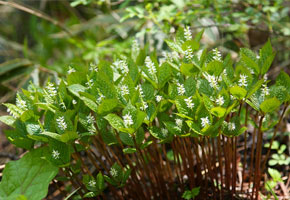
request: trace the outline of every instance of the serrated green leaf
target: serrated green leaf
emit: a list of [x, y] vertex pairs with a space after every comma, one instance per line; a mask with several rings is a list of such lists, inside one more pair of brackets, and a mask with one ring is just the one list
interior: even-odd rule
[[246, 98], [247, 93], [247, 92], [248, 91], [243, 88], [238, 86], [234, 86], [230, 88], [230, 92], [232, 95], [238, 99], [242, 100], [245, 96]]
[[260, 69], [258, 63], [258, 61], [256, 57], [255, 53], [253, 53], [250, 49], [244, 48], [243, 48], [240, 50], [241, 60], [244, 66], [250, 68], [254, 70], [255, 74], [259, 74], [260, 73]]
[[112, 127], [118, 130], [123, 129], [121, 128], [125, 128], [123, 121], [120, 117], [115, 114], [109, 114], [104, 117], [109, 123]]
[[217, 117], [220, 118], [224, 116], [226, 112], [226, 109], [222, 107], [215, 107], [211, 109], [210, 112]]
[[267, 113], [272, 112], [279, 108], [281, 104], [279, 100], [275, 97], [273, 98], [267, 99], [261, 103], [260, 108], [264, 113]]
[[165, 40], [165, 41], [169, 47], [170, 48], [175, 51], [179, 53], [183, 53], [183, 51], [181, 47], [181, 46], [174, 42], [170, 40]]
[[187, 76], [191, 76], [199, 72], [201, 70], [198, 67], [190, 63], [182, 63], [180, 67], [180, 70], [183, 75]]
[[80, 97], [79, 92], [85, 92], [86, 88], [83, 86], [79, 84], [74, 84], [69, 86], [68, 85], [68, 90], [73, 94], [78, 97]]
[[101, 103], [97, 108], [97, 113], [100, 115], [105, 115], [110, 113], [114, 111], [119, 107], [119, 103], [117, 99], [104, 99], [104, 101], [103, 99]]
[[33, 150], [25, 155], [20, 160], [16, 161], [11, 161], [7, 163], [3, 172], [3, 176], [0, 185], [0, 199], [11, 200], [15, 200], [16, 197], [22, 194], [30, 200], [40, 200], [45, 198], [48, 192], [48, 187], [51, 180], [55, 177], [58, 172], [58, 168], [54, 166], [47, 161], [41, 158], [44, 155], [48, 148], [38, 148], [40, 149]]
[[166, 63], [163, 63], [159, 69], [158, 74], [158, 78], [159, 88], [163, 88], [167, 81], [168, 82], [170, 80], [171, 76], [171, 68], [169, 64], [165, 62]]
[[0, 121], [4, 123], [9, 126], [12, 126], [13, 128], [13, 125], [16, 120], [14, 117], [7, 115], [5, 116], [0, 116]]

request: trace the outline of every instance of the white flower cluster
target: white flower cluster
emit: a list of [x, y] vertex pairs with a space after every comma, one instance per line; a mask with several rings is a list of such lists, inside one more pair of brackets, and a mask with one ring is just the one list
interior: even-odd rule
[[216, 98], [216, 103], [220, 106], [222, 106], [224, 104], [224, 100], [223, 96], [219, 95], [217, 99]]
[[183, 84], [177, 83], [178, 96], [179, 95], [181, 96], [185, 94], [185, 89]]
[[211, 87], [215, 89], [219, 88], [218, 87], [218, 81], [217, 77], [213, 76], [215, 75], [210, 75], [207, 73], [203, 73], [204, 76], [210, 84]]
[[175, 120], [177, 127], [182, 128], [183, 123], [182, 119], [177, 118], [176, 120], [175, 118]]
[[91, 179], [88, 183], [89, 186], [91, 187], [95, 187], [96, 185], [96, 181], [92, 180]]
[[94, 125], [95, 121], [94, 115], [93, 117], [91, 114], [91, 113], [87, 116], [86, 120], [87, 118], [88, 128], [89, 133], [93, 135], [96, 131], [96, 129]]
[[149, 73], [152, 75], [156, 74], [157, 71], [155, 66], [153, 62], [149, 56], [148, 55], [145, 59], [145, 64], [148, 69]]
[[59, 151], [53, 149], [52, 153], [52, 157], [55, 159], [59, 159], [60, 154]]
[[269, 90], [266, 84], [263, 84], [262, 87], [261, 91], [263, 92], [261, 94], [263, 98], [268, 95], [270, 94], [269, 91]]
[[223, 127], [228, 129], [230, 131], [234, 131], [236, 128], [236, 126], [234, 122], [228, 122], [224, 121], [223, 123]]
[[68, 74], [70, 74], [74, 72], [76, 72], [76, 71], [73, 67], [69, 66]]
[[230, 122], [228, 124], [228, 130], [233, 131], [234, 131], [236, 127], [235, 124], [236, 123]]
[[66, 106], [64, 102], [61, 100], [60, 105], [62, 109], [66, 110]]
[[247, 87], [247, 76], [242, 74], [240, 76], [239, 82], [238, 80], [239, 84], [237, 84], [241, 87]]
[[25, 110], [29, 109], [27, 107], [26, 101], [21, 99], [19, 95], [16, 100], [16, 106], [21, 109], [25, 111]]
[[67, 125], [65, 121], [64, 116], [60, 117], [59, 117], [56, 119], [58, 127], [62, 130], [64, 131], [67, 127]]
[[179, 56], [177, 52], [173, 51], [174, 52], [162, 51], [163, 60], [165, 61], [168, 60], [169, 62], [173, 62], [173, 60], [178, 60]]
[[140, 98], [144, 98], [144, 94], [141, 86], [140, 84], [136, 86], [135, 89], [139, 91]]
[[141, 85], [139, 85], [141, 84], [137, 85], [135, 89], [138, 90], [140, 96], [141, 102], [142, 105], [141, 105], [140, 109], [142, 110], [146, 110], [148, 107], [147, 101], [146, 103], [143, 99], [144, 97], [144, 95]]
[[129, 71], [128, 65], [126, 61], [124, 60], [116, 60], [113, 64], [113, 66], [117, 69], [121, 70], [122, 75], [123, 74], [127, 74]]
[[88, 82], [86, 84], [89, 89], [91, 89], [93, 87], [94, 83], [92, 79], [88, 80]]
[[140, 50], [140, 46], [137, 39], [134, 39], [132, 45], [132, 54], [137, 55], [138, 55]]
[[158, 95], [156, 97], [156, 101], [159, 102], [162, 100], [162, 96]]
[[222, 59], [220, 51], [216, 48], [214, 49], [213, 50], [213, 55], [214, 53], [213, 59], [218, 61], [222, 61], [220, 60]]
[[87, 120], [88, 124], [94, 124], [95, 122], [95, 120], [94, 115], [93, 117], [91, 113], [87, 116]]
[[189, 26], [186, 26], [184, 29], [184, 36], [186, 40], [192, 40], [192, 34]]
[[123, 116], [123, 120], [126, 127], [133, 125], [133, 123], [132, 116], [129, 114], [125, 114], [127, 115]]
[[163, 137], [167, 137], [168, 135], [168, 130], [164, 128], [161, 128], [161, 133]]
[[187, 60], [191, 60], [193, 57], [193, 52], [192, 48], [188, 47], [184, 52], [185, 57]]
[[129, 91], [128, 86], [124, 85], [123, 84], [120, 88], [120, 93], [121, 91], [122, 96], [129, 95]]
[[203, 118], [201, 118], [201, 125], [202, 127], [206, 127], [206, 126], [210, 125], [210, 122], [207, 116]]
[[46, 87], [47, 91], [47, 93], [48, 93], [50, 97], [54, 97], [58, 94], [57, 93], [56, 89], [52, 83], [48, 82]]
[[118, 176], [118, 173], [116, 169], [112, 168], [111, 168], [110, 172], [111, 176], [116, 177]]
[[98, 66], [96, 64], [92, 63], [90, 63], [90, 67], [89, 70], [92, 71], [98, 72]]
[[101, 92], [97, 100], [98, 103], [102, 103], [101, 102], [105, 97]]
[[192, 97], [191, 97], [184, 99], [184, 100], [188, 108], [192, 109], [194, 107], [194, 103], [192, 101]]
[[145, 110], [149, 107], [148, 106], [147, 102], [143, 101], [142, 100], [142, 104], [140, 108], [140, 109], [144, 111]]

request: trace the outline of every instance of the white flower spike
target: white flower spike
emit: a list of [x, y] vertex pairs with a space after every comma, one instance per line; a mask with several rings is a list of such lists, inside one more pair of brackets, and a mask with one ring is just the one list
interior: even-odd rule
[[149, 73], [152, 75], [156, 74], [156, 72], [157, 72], [154, 64], [149, 56], [147, 56], [145, 60], [145, 64], [148, 69]]
[[63, 116], [61, 117], [59, 117], [56, 119], [58, 127], [62, 130], [64, 131], [67, 127], [67, 125]]
[[186, 26], [184, 29], [184, 36], [186, 40], [192, 40], [192, 34], [189, 26]]
[[121, 93], [124, 97], [125, 95], [129, 95], [129, 91], [128, 86], [124, 85], [123, 85], [120, 87]]
[[192, 109], [194, 107], [194, 103], [192, 102], [192, 98], [190, 97], [186, 99], [184, 99], [184, 100], [188, 108]]
[[201, 125], [202, 127], [206, 127], [206, 126], [210, 125], [210, 121], [209, 121], [208, 117], [204, 117], [206, 118], [201, 118]]
[[216, 98], [216, 103], [220, 106], [222, 106], [224, 104], [224, 100], [223, 96], [219, 95], [217, 99]]
[[123, 116], [123, 119], [125, 126], [129, 126], [133, 124], [132, 116], [130, 114], [125, 114], [127, 115]]
[[185, 94], [185, 89], [183, 84], [177, 83], [178, 96], [179, 95], [181, 96]]
[[237, 84], [241, 87], [247, 87], [247, 76], [242, 74], [240, 76], [239, 82], [238, 80], [239, 84]]
[[48, 93], [50, 97], [54, 97], [58, 94], [57, 93], [56, 89], [52, 83], [48, 82], [47, 86], [46, 87]]
[[177, 118], [178, 119], [175, 119], [176, 124], [180, 129], [182, 127], [183, 121], [182, 120]]
[[236, 127], [235, 124], [236, 123], [230, 122], [228, 124], [228, 130], [233, 131], [234, 131]]

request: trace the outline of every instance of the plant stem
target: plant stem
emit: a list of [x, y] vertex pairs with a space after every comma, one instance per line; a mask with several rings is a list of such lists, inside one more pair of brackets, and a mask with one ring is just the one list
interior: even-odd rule
[[280, 124], [283, 118], [288, 106], [288, 104], [286, 104], [285, 103], [284, 108], [281, 115], [280, 116], [279, 120], [276, 126], [272, 137], [270, 143], [269, 148], [268, 148], [266, 156], [263, 162], [261, 171], [263, 172], [265, 169], [267, 160], [269, 159], [270, 154], [272, 145], [277, 133], [280, 126]]

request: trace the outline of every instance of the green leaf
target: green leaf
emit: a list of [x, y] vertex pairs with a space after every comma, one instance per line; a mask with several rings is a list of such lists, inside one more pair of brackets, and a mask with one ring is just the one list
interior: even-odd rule
[[97, 187], [99, 191], [103, 191], [105, 189], [105, 185], [104, 178], [101, 172], [99, 172], [97, 176]]
[[199, 43], [201, 39], [204, 32], [204, 29], [203, 29], [195, 35], [194, 40], [195, 41]]
[[137, 111], [136, 122], [135, 120], [134, 127], [136, 131], [142, 124], [146, 116], [146, 113], [145, 113], [141, 111]]
[[260, 51], [260, 56], [259, 63], [261, 70], [261, 74], [263, 74], [267, 73], [274, 59], [276, 54], [273, 51], [270, 41], [269, 39], [265, 45], [264, 45]]
[[10, 200], [14, 200], [20, 195], [24, 195], [27, 199], [32, 200], [40, 200], [45, 198], [48, 192], [48, 187], [51, 180], [55, 177], [58, 172], [58, 168], [54, 166], [47, 161], [41, 158], [41, 157], [45, 155], [47, 148], [38, 148], [40, 149], [33, 150], [26, 154], [20, 160], [16, 161], [11, 161], [7, 163], [3, 172], [3, 176], [2, 180], [0, 184], [0, 199]]
[[110, 113], [114, 111], [119, 107], [119, 103], [117, 99], [104, 99], [98, 107], [97, 109], [97, 113], [100, 115], [105, 115]]
[[123, 121], [120, 117], [115, 114], [109, 114], [104, 117], [109, 123], [112, 127], [118, 130], [123, 129], [121, 128], [125, 128]]
[[194, 51], [195, 51], [199, 49], [199, 43], [193, 40], [188, 40], [190, 41], [185, 41], [182, 45], [182, 50], [184, 51], [188, 49], [189, 48], [191, 48], [193, 52]]
[[290, 78], [288, 74], [283, 71], [281, 71], [276, 80], [277, 85], [280, 85], [285, 87], [286, 88], [287, 88], [289, 94], [290, 92]]
[[14, 117], [7, 115], [5, 116], [0, 116], [0, 121], [4, 123], [9, 126], [12, 126], [13, 128], [13, 125], [16, 120]]
[[28, 149], [32, 149], [34, 144], [34, 141], [31, 139], [27, 137], [26, 133], [22, 132], [25, 131], [25, 125], [24, 127], [13, 129], [15, 130], [5, 130], [4, 132], [6, 136], [10, 143], [11, 143], [18, 147]]
[[278, 109], [281, 104], [279, 100], [275, 97], [273, 98], [267, 99], [261, 103], [260, 108], [264, 113], [267, 113], [275, 111], [277, 109]]
[[[48, 158], [50, 162], [59, 167], [63, 167], [67, 165], [69, 165], [71, 153], [70, 155], [70, 146], [67, 144], [53, 139], [49, 139], [49, 156]], [[56, 153], [57, 155], [54, 154]]]
[[237, 86], [234, 86], [230, 88], [230, 93], [235, 97], [238, 99], [242, 100], [245, 96], [246, 98], [247, 92], [247, 90], [241, 87]]
[[268, 168], [268, 172], [275, 182], [281, 182], [284, 180], [282, 180], [280, 172], [277, 170], [272, 168]]
[[183, 53], [183, 51], [181, 47], [181, 46], [174, 42], [170, 40], [165, 40], [165, 41], [169, 47], [170, 48], [175, 51], [179, 53]]
[[163, 63], [161, 67], [159, 69], [158, 74], [158, 78], [159, 88], [163, 88], [167, 81], [168, 82], [170, 80], [171, 76], [171, 68], [169, 64], [167, 63]]
[[66, 143], [67, 142], [75, 139], [79, 137], [77, 133], [73, 131], [67, 131], [62, 134], [61, 135], [56, 133], [45, 131], [40, 134], [56, 140], [59, 141]]
[[108, 145], [117, 144], [118, 142], [116, 137], [114, 133], [112, 132], [114, 131], [108, 130], [109, 131], [105, 130], [107, 129], [103, 130], [101, 128], [100, 133], [102, 138], [104, 142]]
[[210, 110], [211, 113], [219, 118], [223, 117], [225, 115], [226, 111], [226, 109], [222, 107], [215, 107]]
[[134, 142], [132, 136], [128, 133], [120, 132], [119, 135], [120, 138], [123, 143], [130, 146], [134, 146]]
[[213, 75], [218, 76], [222, 73], [224, 69], [223, 70], [223, 66], [222, 62], [215, 60], [213, 61], [212, 61], [206, 65], [208, 66], [205, 67], [205, 69], [209, 74]]
[[184, 85], [186, 97], [187, 96], [189, 97], [194, 95], [196, 91], [196, 79], [195, 81], [194, 77], [190, 76], [192, 77], [189, 77], [189, 78], [185, 80]]
[[257, 90], [261, 88], [262, 84], [264, 83], [264, 79], [258, 81], [252, 86], [251, 87], [248, 92], [247, 97], [251, 97]]
[[260, 72], [260, 68], [258, 64], [258, 61], [254, 52], [253, 53], [250, 49], [244, 48], [243, 47], [240, 51], [241, 61], [245, 67], [246, 67], [250, 68], [254, 70], [255, 74], [259, 74]]
[[68, 85], [68, 90], [73, 94], [78, 97], [80, 97], [79, 92], [85, 92], [86, 88], [83, 86], [79, 84], [74, 84], [69, 86]]
[[182, 74], [186, 76], [190, 76], [195, 74], [199, 72], [200, 70], [199, 68], [194, 65], [190, 63], [182, 63], [180, 67], [180, 70]]
[[98, 108], [98, 105], [94, 102], [96, 102], [94, 98], [93, 100], [93, 97], [89, 94], [81, 92], [80, 95], [80, 99], [83, 100], [83, 101], [85, 104], [87, 106], [92, 110], [95, 112], [97, 112]]
[[2, 104], [7, 107], [10, 113], [17, 118], [20, 117], [23, 112], [22, 110], [15, 105], [13, 104], [7, 103]]

